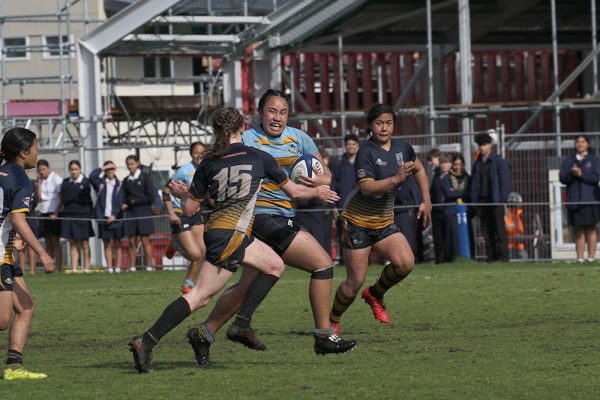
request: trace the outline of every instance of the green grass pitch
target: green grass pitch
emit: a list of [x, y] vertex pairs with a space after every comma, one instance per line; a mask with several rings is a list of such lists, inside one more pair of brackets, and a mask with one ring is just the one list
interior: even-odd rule
[[[255, 352], [228, 341], [222, 329], [212, 350], [212, 369], [196, 368], [192, 351], [184, 337], [188, 327], [203, 320], [211, 306], [195, 314], [167, 336], [155, 350], [152, 373], [138, 376], [126, 345], [129, 338], [150, 326], [169, 302], [176, 299], [183, 272], [46, 276], [25, 277], [38, 305], [25, 355], [25, 367], [50, 374], [46, 381], [0, 381], [1, 399], [279, 399], [596, 399], [600, 398], [600, 266], [588, 264], [491, 264], [459, 263], [445, 266], [417, 266], [410, 276], [385, 296], [392, 323], [383, 326], [374, 319], [368, 306], [359, 297], [343, 318], [341, 327], [344, 336], [360, 340], [356, 351], [343, 355], [316, 356], [312, 349], [312, 318], [307, 296], [309, 275], [289, 268], [255, 316], [253, 325], [269, 348], [264, 352]], [[0, 333], [1, 357], [6, 353], [7, 332]], [[367, 284], [373, 282], [381, 268], [376, 266], [370, 268]], [[335, 287], [345, 275], [340, 266], [335, 270]]]

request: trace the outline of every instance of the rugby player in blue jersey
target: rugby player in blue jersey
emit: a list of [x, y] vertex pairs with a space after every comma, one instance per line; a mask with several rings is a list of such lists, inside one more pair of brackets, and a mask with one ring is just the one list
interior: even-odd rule
[[[286, 265], [300, 269], [310, 273], [309, 295], [315, 326], [314, 335], [315, 339], [314, 350], [317, 354], [341, 353], [351, 350], [357, 343], [353, 340], [344, 340], [333, 332], [330, 326], [329, 312], [333, 275], [333, 263], [329, 255], [321, 246], [315, 238], [293, 221], [295, 206], [294, 200], [273, 181], [264, 180], [256, 202], [256, 218], [252, 234], [274, 249], [283, 259]], [[288, 175], [295, 160], [303, 154], [312, 154], [323, 164], [322, 159], [313, 140], [303, 131], [287, 126], [289, 107], [289, 100], [283, 91], [270, 89], [259, 100], [258, 108], [260, 119], [259, 123], [243, 133], [244, 144], [261, 150], [268, 153], [275, 158], [281, 169]], [[209, 348], [213, 341], [214, 335], [229, 319], [235, 315], [247, 292], [266, 278], [249, 269], [244, 269], [238, 283], [228, 289], [222, 294], [207, 320], [195, 328], [201, 334], [193, 345], [196, 349], [201, 348], [203, 356], [197, 359], [199, 365], [210, 365]], [[267, 346], [258, 339], [250, 325], [251, 321], [239, 313], [226, 335], [230, 340], [239, 342], [252, 349], [265, 350]], [[313, 178], [303, 177], [301, 182], [308, 186], [328, 185], [331, 181], [331, 173], [324, 164], [324, 174], [315, 173]]]
[[195, 142], [190, 145], [189, 152], [193, 160], [182, 166], [176, 171], [167, 184], [162, 190], [164, 204], [169, 216], [172, 234], [174, 237], [166, 252], [167, 258], [172, 258], [175, 250], [178, 250], [191, 263], [181, 289], [182, 293], [186, 294], [193, 288], [195, 279], [204, 258], [205, 247], [203, 238], [204, 230], [204, 217], [200, 208], [197, 213], [189, 217], [186, 216], [181, 207], [179, 199], [171, 195], [169, 185], [171, 181], [177, 182], [180, 181], [189, 186], [192, 182], [196, 170], [202, 159], [206, 147], [200, 142]]

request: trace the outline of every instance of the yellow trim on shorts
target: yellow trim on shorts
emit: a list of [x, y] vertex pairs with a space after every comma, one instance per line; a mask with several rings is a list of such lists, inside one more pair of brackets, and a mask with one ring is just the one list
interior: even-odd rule
[[224, 262], [239, 248], [242, 243], [245, 236], [242, 232], [235, 231], [232, 236], [223, 253], [218, 260], [220, 262]]

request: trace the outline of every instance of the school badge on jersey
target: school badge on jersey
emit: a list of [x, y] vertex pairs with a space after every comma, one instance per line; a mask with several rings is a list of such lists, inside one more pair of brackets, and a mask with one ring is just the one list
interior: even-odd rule
[[395, 155], [397, 162], [398, 165], [403, 165], [404, 163], [403, 157], [403, 153], [401, 151], [400, 153], [396, 153]]

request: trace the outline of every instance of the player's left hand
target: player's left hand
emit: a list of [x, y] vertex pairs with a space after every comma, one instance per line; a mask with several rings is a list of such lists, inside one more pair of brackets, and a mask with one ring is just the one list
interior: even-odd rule
[[13, 246], [17, 251], [21, 251], [25, 249], [27, 247], [27, 243], [26, 242], [22, 240], [21, 236], [18, 234], [16, 234], [14, 238]]
[[317, 187], [323, 185], [328, 185], [329, 181], [325, 175], [320, 172], [314, 165], [313, 168], [313, 178], [304, 175], [300, 175], [298, 179], [300, 183], [310, 187]]
[[426, 227], [431, 223], [431, 219], [432, 205], [430, 201], [425, 202], [425, 201], [420, 203], [417, 215], [417, 218], [421, 220], [423, 225], [421, 226]]

